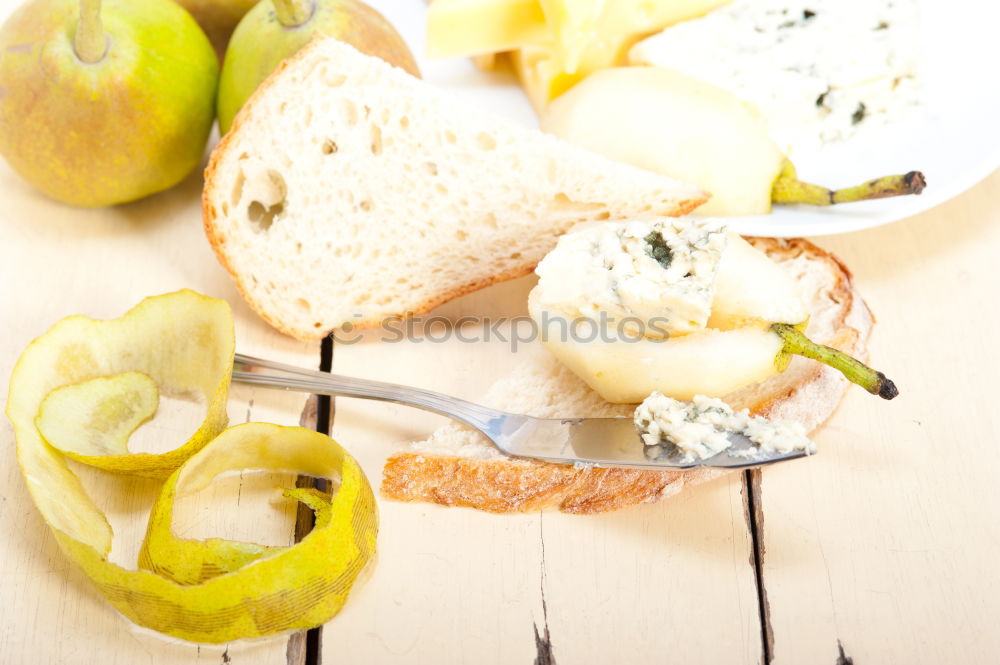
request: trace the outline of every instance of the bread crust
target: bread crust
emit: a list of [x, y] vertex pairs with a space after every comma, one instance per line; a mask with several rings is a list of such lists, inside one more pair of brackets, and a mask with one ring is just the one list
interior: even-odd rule
[[[254, 112], [259, 99], [264, 96], [280, 77], [282, 72], [298, 61], [307, 58], [314, 46], [324, 38], [319, 35], [294, 55], [282, 62], [259, 86], [236, 115], [229, 131], [212, 151], [204, 173], [205, 186], [202, 194], [203, 226], [205, 234], [219, 262], [234, 280], [238, 291], [246, 303], [264, 320], [282, 333], [306, 341], [322, 339], [335, 331], [337, 326], [322, 326], [318, 328], [303, 328], [292, 325], [271, 314], [263, 303], [258, 300], [247, 282], [247, 275], [241, 274], [230, 261], [224, 248], [225, 237], [217, 228], [218, 213], [211, 201], [220, 199], [216, 186], [216, 173], [224, 156], [230, 149], [231, 143]], [[478, 278], [438, 293], [396, 314], [400, 316], [420, 316], [451, 300], [494, 284], [524, 276], [535, 269], [537, 262], [525, 259], [522, 263], [484, 278]], [[704, 192], [701, 196], [676, 201], [670, 215], [677, 216], [688, 214], [709, 198]], [[383, 318], [351, 320], [352, 330], [374, 329], [383, 323]]]
[[317, 35], [297, 53], [283, 61], [265, 79], [250, 96], [235, 116], [229, 131], [221, 139], [211, 153], [203, 175], [205, 185], [202, 191], [202, 207], [203, 229], [213, 251], [220, 264], [234, 280], [237, 290], [248, 305], [267, 322], [281, 332], [300, 339], [322, 339], [329, 331], [315, 337], [301, 337], [268, 315], [265, 309], [252, 296], [235, 268], [229, 261], [222, 247], [225, 241], [222, 235], [216, 232], [216, 220], [219, 213], [211, 202], [215, 194], [215, 175], [222, 157], [228, 149], [230, 143], [247, 118], [252, 114], [257, 99], [266, 92], [285, 69], [291, 64], [306, 56], [311, 44], [321, 38]]
[[[451, 506], [463, 506], [496, 513], [530, 512], [553, 507], [563, 512], [585, 514], [611, 511], [638, 504], [655, 502], [680, 492], [684, 487], [716, 478], [729, 471], [702, 468], [689, 471], [658, 471], [612, 468], [579, 468], [568, 465], [504, 458], [486, 460], [403, 451], [388, 458], [383, 471], [381, 490], [383, 497], [404, 501], [422, 501]], [[806, 258], [825, 264], [835, 278], [826, 295], [836, 304], [831, 335], [817, 340], [858, 357], [864, 357], [874, 318], [853, 284], [850, 271], [839, 259], [804, 239], [747, 238], [755, 246], [776, 259]], [[812, 431], [832, 414], [849, 384], [837, 371], [818, 363], [808, 363], [799, 368], [790, 385], [777, 384], [774, 389], [746, 404], [755, 414], [800, 421]]]
[[[282, 321], [270, 316], [266, 308], [253, 298], [249, 289], [245, 288], [242, 276], [232, 268], [221, 249], [222, 240], [207, 228], [210, 222], [206, 221], [206, 233], [219, 261], [236, 282], [237, 290], [252, 309], [263, 319], [282, 333], [304, 341], [320, 340], [336, 331], [336, 327], [312, 329], [304, 329], [288, 326]], [[538, 262], [527, 262], [505, 271], [496, 273], [484, 279], [478, 279], [441, 292], [433, 297], [426, 299], [406, 312], [399, 312], [398, 316], [412, 317], [422, 315], [451, 300], [501, 282], [509, 281], [530, 274], [535, 268]], [[361, 319], [351, 322], [352, 330], [357, 331], [376, 328], [383, 323], [383, 319]], [[679, 202], [677, 216], [689, 213], [702, 203], [702, 200], [686, 200]], [[204, 219], [208, 220], [210, 213], [206, 211]]]
[[669, 471], [662, 472], [620, 468], [579, 468], [569, 465], [517, 460], [474, 460], [460, 457], [404, 453], [390, 456], [383, 471], [382, 494], [388, 498], [410, 501], [420, 500], [450, 506], [465, 506], [496, 513], [529, 512], [555, 507], [563, 512], [581, 514], [605, 512], [640, 503], [651, 503], [675, 494], [687, 484], [696, 484], [717, 477], [724, 472], [716, 469], [701, 469], [689, 472]]

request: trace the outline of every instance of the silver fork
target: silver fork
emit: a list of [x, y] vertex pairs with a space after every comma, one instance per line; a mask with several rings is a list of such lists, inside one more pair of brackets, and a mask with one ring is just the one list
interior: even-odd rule
[[[743, 468], [803, 457], [809, 453], [800, 450], [787, 453], [754, 452], [749, 456], [740, 452], [753, 450], [753, 444], [742, 434], [730, 433], [731, 448], [710, 458], [696, 460], [688, 458], [671, 446], [644, 446], [637, 433], [631, 418], [576, 418], [546, 419], [500, 411], [427, 390], [376, 381], [341, 376], [237, 354], [234, 360], [233, 380], [244, 384], [324, 395], [343, 396], [392, 402], [427, 410], [453, 418], [481, 432], [506, 454], [558, 463], [592, 465], [604, 467], [635, 467], [653, 469], [688, 469], [696, 467]], [[268, 369], [279, 374], [262, 372]]]

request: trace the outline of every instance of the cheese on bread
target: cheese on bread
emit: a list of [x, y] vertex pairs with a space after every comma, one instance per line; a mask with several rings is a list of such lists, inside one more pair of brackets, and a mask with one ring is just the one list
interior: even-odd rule
[[[469, 507], [492, 512], [522, 512], [553, 508], [570, 513], [598, 513], [665, 499], [686, 487], [720, 476], [724, 471], [702, 468], [689, 471], [657, 471], [615, 468], [577, 467], [509, 457], [498, 451], [481, 433], [456, 423], [449, 423], [424, 440], [388, 458], [383, 471], [381, 491], [386, 498]], [[864, 359], [873, 321], [871, 313], [852, 283], [849, 270], [834, 257], [806, 240], [757, 239], [751, 241], [800, 283], [809, 311], [808, 333], [812, 339]], [[631, 416], [635, 405], [609, 403], [552, 356], [528, 358], [498, 382], [480, 401], [487, 406], [542, 417], [594, 417]], [[808, 433], [829, 418], [849, 384], [837, 370], [797, 356], [784, 372], [725, 396], [724, 401], [735, 409], [748, 408], [754, 415], [800, 423]]]

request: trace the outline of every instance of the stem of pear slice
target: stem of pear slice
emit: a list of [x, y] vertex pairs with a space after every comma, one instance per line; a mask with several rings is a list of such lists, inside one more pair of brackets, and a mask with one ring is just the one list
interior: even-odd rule
[[273, 0], [274, 5], [278, 20], [285, 27], [291, 28], [301, 26], [310, 19], [315, 9], [315, 0]]
[[797, 203], [821, 206], [912, 194], [920, 194], [926, 186], [926, 180], [920, 171], [912, 171], [905, 174], [887, 176], [868, 181], [859, 185], [838, 190], [834, 190], [798, 180], [794, 166], [786, 159], [782, 169], [772, 186], [772, 202], [779, 204], [793, 204]]
[[889, 401], [898, 395], [898, 391], [894, 383], [881, 372], [875, 370], [849, 355], [831, 347], [812, 342], [802, 331], [790, 324], [774, 323], [770, 329], [784, 341], [783, 353], [800, 355], [823, 363], [841, 372], [848, 380]]
[[80, 17], [74, 39], [74, 50], [78, 58], [83, 62], [92, 64], [100, 61], [106, 53], [108, 44], [101, 20], [101, 0], [80, 0]]

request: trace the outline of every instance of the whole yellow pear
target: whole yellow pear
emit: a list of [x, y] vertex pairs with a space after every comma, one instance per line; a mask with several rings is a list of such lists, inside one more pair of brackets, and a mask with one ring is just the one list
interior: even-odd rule
[[0, 31], [0, 152], [16, 172], [52, 199], [79, 206], [94, 207], [131, 201], [168, 188], [180, 181], [200, 163], [213, 120], [218, 61], [211, 45], [193, 18], [172, 0], [105, 0], [103, 7], [98, 0], [32, 0], [15, 12]]

